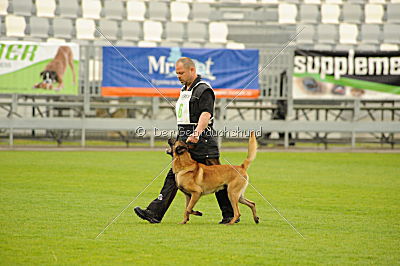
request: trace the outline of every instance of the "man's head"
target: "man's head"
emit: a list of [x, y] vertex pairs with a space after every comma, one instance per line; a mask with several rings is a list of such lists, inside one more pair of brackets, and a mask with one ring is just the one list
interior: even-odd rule
[[190, 58], [186, 57], [181, 57], [176, 63], [176, 71], [177, 77], [181, 83], [181, 84], [186, 86], [189, 87], [193, 82], [196, 79], [197, 75], [195, 65], [193, 61]]

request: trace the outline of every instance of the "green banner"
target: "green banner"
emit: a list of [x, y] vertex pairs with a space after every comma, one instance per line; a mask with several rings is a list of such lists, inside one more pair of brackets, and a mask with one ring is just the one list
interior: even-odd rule
[[0, 93], [13, 94], [38, 94], [61, 95], [78, 95], [79, 73], [79, 46], [74, 44], [54, 44], [26, 42], [0, 41]]
[[374, 99], [391, 99], [400, 98], [400, 52], [396, 51], [390, 52], [357, 52], [350, 50], [346, 52], [303, 50], [295, 50], [293, 81], [293, 97], [298, 99], [307, 98], [330, 99], [338, 99], [346, 97], [351, 98]]

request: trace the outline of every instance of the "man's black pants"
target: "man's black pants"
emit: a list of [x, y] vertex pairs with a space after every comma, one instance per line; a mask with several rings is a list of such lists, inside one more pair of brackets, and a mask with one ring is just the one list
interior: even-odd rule
[[[175, 180], [175, 175], [172, 171], [172, 169], [170, 169], [167, 175], [163, 186], [158, 197], [150, 203], [147, 209], [151, 211], [155, 216], [154, 218], [161, 220], [175, 197], [178, 189]], [[233, 210], [227, 194], [227, 189], [225, 188], [215, 193], [220, 209], [221, 209], [223, 218], [233, 217]], [[196, 160], [197, 162], [202, 163], [206, 165], [220, 165], [219, 159], [205, 159], [203, 160]]]

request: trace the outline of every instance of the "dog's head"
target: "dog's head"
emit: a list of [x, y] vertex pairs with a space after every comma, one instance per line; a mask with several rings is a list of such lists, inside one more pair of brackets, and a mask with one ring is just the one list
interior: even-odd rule
[[57, 82], [58, 82], [57, 77], [57, 73], [55, 71], [45, 70], [40, 73], [41, 78], [42, 76], [43, 82], [44, 83], [51, 84]]
[[190, 148], [194, 148], [190, 145], [180, 140], [174, 140], [170, 139], [169, 138], [168, 143], [170, 147], [166, 150], [167, 154], [169, 154], [174, 157], [182, 155], [187, 152], [188, 152]]

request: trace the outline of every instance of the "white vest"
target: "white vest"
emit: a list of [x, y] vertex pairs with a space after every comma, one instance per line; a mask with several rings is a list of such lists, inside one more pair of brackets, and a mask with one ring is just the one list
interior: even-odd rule
[[[201, 81], [188, 91], [184, 90], [185, 86], [183, 86], [180, 92], [180, 95], [176, 103], [176, 108], [177, 124], [180, 125], [195, 125], [198, 123], [191, 123], [190, 120], [190, 116], [189, 103], [192, 96], [193, 89], [199, 85], [200, 84], [206, 84], [211, 88], [210, 84], [207, 83], [207, 82]], [[211, 123], [212, 118], [211, 118], [209, 123]]]

